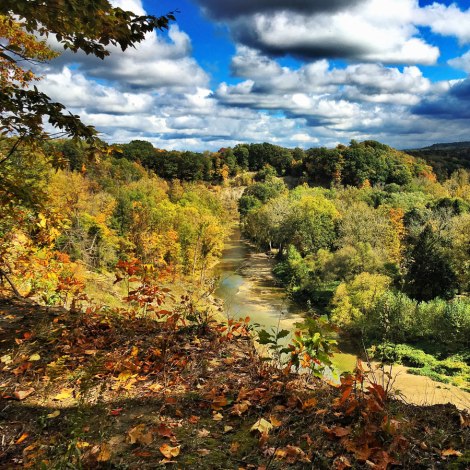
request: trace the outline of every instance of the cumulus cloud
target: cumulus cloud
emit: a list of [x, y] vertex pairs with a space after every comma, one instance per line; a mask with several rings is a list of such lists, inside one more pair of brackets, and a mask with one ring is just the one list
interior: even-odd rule
[[470, 119], [470, 78], [455, 81], [448, 84], [448, 89], [438, 94], [431, 96], [412, 109], [413, 113], [439, 119], [446, 119], [449, 123], [458, 120], [466, 120]]
[[466, 53], [459, 57], [452, 59], [448, 61], [449, 65], [458, 69], [460, 69], [468, 73], [470, 73], [470, 51], [467, 51]]
[[205, 86], [210, 78], [191, 55], [192, 51], [190, 38], [175, 25], [169, 28], [168, 39], [154, 32], [148, 33], [146, 39], [135, 47], [122, 51], [117, 47], [108, 47], [112, 54], [104, 60], [92, 56], [88, 56], [80, 52], [76, 54], [67, 51], [50, 63], [51, 71], [60, 70], [65, 65], [73, 63], [77, 66], [79, 70], [87, 75], [111, 81], [118, 82], [120, 87], [155, 89], [161, 87]]
[[429, 26], [434, 33], [440, 34], [446, 36], [452, 36], [457, 37], [461, 44], [465, 44], [470, 42], [470, 7], [466, 11], [462, 10], [454, 3], [448, 6], [437, 2], [422, 8], [416, 8], [415, 18], [416, 24], [420, 24], [425, 26]]
[[288, 1], [284, 0], [260, 0], [256, 1], [250, 0], [199, 0], [199, 3], [207, 13], [211, 17], [219, 19], [227, 19], [261, 12], [266, 13], [289, 10], [311, 14], [321, 12], [338, 10], [344, 7], [362, 3], [365, 0], [292, 0]]
[[273, 56], [290, 54], [298, 57], [310, 59], [327, 57], [363, 61], [379, 61], [383, 63], [432, 64], [436, 62], [439, 56], [439, 49], [420, 37], [414, 19], [419, 8], [417, 0], [369, 0], [329, 3], [330, 8], [326, 8], [326, 2], [300, 1], [293, 4], [289, 1], [263, 2], [228, 2], [233, 10], [231, 14], [222, 15], [227, 3], [213, 0], [199, 0], [209, 15], [223, 20], [229, 27], [236, 41]]

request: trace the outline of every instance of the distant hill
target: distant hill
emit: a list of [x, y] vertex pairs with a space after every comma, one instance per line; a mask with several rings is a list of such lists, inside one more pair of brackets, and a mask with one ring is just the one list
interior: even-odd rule
[[430, 146], [419, 149], [405, 150], [409, 154], [421, 158], [428, 162], [433, 168], [436, 174], [440, 180], [447, 178], [455, 171], [461, 168], [468, 169], [470, 170], [470, 141], [466, 141], [462, 142], [442, 143], [437, 143]]

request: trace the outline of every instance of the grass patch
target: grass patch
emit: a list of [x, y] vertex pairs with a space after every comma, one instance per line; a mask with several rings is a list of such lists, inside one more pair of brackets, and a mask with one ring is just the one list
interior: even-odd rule
[[369, 352], [374, 359], [387, 363], [398, 363], [403, 365], [409, 367], [409, 373], [416, 375], [426, 376], [438, 382], [445, 383], [450, 383], [466, 390], [470, 387], [470, 366], [464, 361], [462, 356], [451, 356], [442, 360], [437, 359], [436, 357], [410, 345], [402, 344], [384, 343], [370, 349]]

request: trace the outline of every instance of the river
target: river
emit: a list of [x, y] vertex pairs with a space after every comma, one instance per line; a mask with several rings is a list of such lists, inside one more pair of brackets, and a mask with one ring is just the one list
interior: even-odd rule
[[[272, 274], [273, 260], [264, 253], [258, 253], [241, 237], [240, 230], [236, 226], [227, 241], [220, 261], [215, 268], [215, 273], [219, 278], [218, 288], [215, 292], [216, 296], [224, 302], [225, 315], [230, 318], [250, 317], [252, 323], [257, 324], [262, 328], [269, 330], [273, 328], [285, 329], [291, 331], [295, 329], [295, 324], [302, 321], [305, 312], [296, 304], [286, 297], [284, 289], [277, 285]], [[412, 375], [407, 373], [406, 368], [402, 366], [394, 366], [392, 373], [395, 380], [394, 387], [401, 392], [407, 401], [418, 404], [434, 404], [451, 402], [461, 409], [470, 408], [470, 394], [452, 385], [437, 383], [426, 377]], [[357, 356], [338, 351], [333, 358], [334, 366], [338, 372], [352, 371], [356, 363]]]

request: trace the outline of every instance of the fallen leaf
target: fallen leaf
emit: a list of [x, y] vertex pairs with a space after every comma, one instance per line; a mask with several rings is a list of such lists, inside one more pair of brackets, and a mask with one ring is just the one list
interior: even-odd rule
[[62, 400], [70, 398], [73, 396], [73, 389], [68, 388], [64, 388], [52, 399], [57, 400]]
[[165, 458], [170, 459], [173, 457], [177, 457], [180, 453], [180, 450], [181, 446], [172, 447], [167, 444], [163, 444], [159, 449], [162, 454], [163, 454]]
[[441, 452], [441, 456], [445, 457], [450, 456], [455, 456], [459, 457], [462, 456], [462, 452], [455, 450], [450, 448]]
[[154, 392], [157, 392], [163, 389], [164, 388], [163, 385], [162, 385], [158, 383], [154, 383], [152, 384], [147, 386], [146, 388]]
[[224, 429], [224, 433], [227, 433], [233, 430], [233, 427], [231, 426], [225, 426]]
[[214, 421], [221, 421], [223, 419], [223, 415], [219, 413], [214, 413], [213, 418]]
[[128, 433], [130, 439], [130, 443], [133, 444], [149, 445], [153, 441], [153, 437], [152, 432], [148, 431], [145, 424], [139, 424], [130, 430]]
[[230, 451], [231, 453], [235, 453], [239, 450], [240, 446], [240, 443], [236, 442], [232, 442], [231, 446], [230, 447]]
[[16, 391], [13, 393], [13, 397], [20, 401], [23, 400], [32, 394], [35, 390], [34, 388], [30, 388], [25, 390]]
[[133, 452], [134, 455], [138, 457], [144, 457], [144, 458], [148, 457], [152, 457], [153, 455], [152, 453], [148, 451], [137, 450]]
[[10, 355], [5, 355], [0, 358], [0, 360], [1, 362], [7, 365], [11, 363], [12, 363], [12, 359]]
[[171, 438], [174, 435], [170, 428], [169, 428], [165, 425], [162, 423], [160, 423], [156, 430], [157, 434], [162, 437], [167, 437]]
[[257, 431], [261, 433], [262, 434], [269, 434], [269, 432], [273, 429], [273, 425], [269, 422], [263, 418], [261, 418], [251, 427], [251, 431]]
[[351, 468], [352, 466], [349, 460], [346, 456], [339, 456], [341, 457], [337, 457], [333, 463], [334, 467], [335, 470], [343, 470], [347, 468]]
[[198, 437], [203, 438], [208, 437], [211, 433], [207, 429], [203, 428], [202, 430], [198, 431]]
[[199, 422], [200, 418], [199, 416], [192, 415], [192, 417], [191, 415], [189, 419], [188, 417], [188, 422], [192, 424], [197, 424]]
[[61, 413], [60, 410], [57, 410], [51, 413], [47, 414], [47, 418], [52, 419], [58, 417], [60, 414]]
[[108, 444], [102, 444], [100, 447], [100, 451], [98, 455], [97, 460], [99, 462], [106, 462], [110, 460], [111, 456], [111, 452], [110, 448]]
[[245, 412], [246, 412], [251, 404], [249, 401], [246, 400], [236, 404], [232, 407], [232, 409], [230, 413], [232, 415], [236, 415], [240, 416]]
[[25, 440], [29, 437], [29, 434], [27, 433], [23, 433], [18, 439], [15, 443], [15, 444], [19, 444]]
[[123, 408], [119, 408], [111, 410], [109, 414], [112, 416], [116, 416], [120, 415], [123, 410]]
[[86, 355], [94, 355], [98, 352], [97, 350], [89, 349], [87, 350], [85, 350], [84, 353]]
[[198, 449], [197, 452], [199, 455], [204, 456], [208, 455], [210, 452], [210, 450], [206, 449], [202, 448], [204, 449]]
[[211, 406], [213, 410], [220, 410], [224, 407], [227, 406], [228, 402], [227, 398], [224, 396], [217, 396], [219, 397], [215, 397], [213, 401]]
[[310, 398], [303, 403], [302, 408], [304, 410], [311, 408], [316, 406], [318, 402], [315, 398]]
[[274, 427], [278, 427], [282, 425], [282, 421], [278, 420], [275, 416], [271, 415], [270, 417], [270, 421], [271, 423]]
[[33, 354], [29, 357], [29, 361], [38, 361], [42, 358], [41, 357], [38, 353], [34, 353], [36, 354]]
[[331, 437], [343, 437], [351, 433], [351, 428], [347, 428], [339, 426], [332, 428], [331, 429], [325, 426], [321, 429]]
[[77, 448], [81, 449], [85, 448], [90, 447], [91, 444], [85, 441], [77, 441], [76, 446]]

